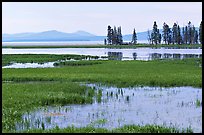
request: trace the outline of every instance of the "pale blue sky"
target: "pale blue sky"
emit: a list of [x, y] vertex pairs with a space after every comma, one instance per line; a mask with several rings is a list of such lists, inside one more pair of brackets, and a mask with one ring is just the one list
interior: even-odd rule
[[2, 32], [12, 34], [12, 33], [29, 32], [39, 32], [51, 30], [56, 30], [64, 32], [75, 32], [79, 30], [83, 30], [97, 35], [107, 35], [107, 25], [116, 26], [122, 26], [122, 34], [131, 34], [134, 28], [138, 32], [146, 31], [148, 29], [152, 29], [153, 23], [155, 20], [157, 23], [159, 28], [162, 28], [163, 23], [166, 22], [171, 28], [174, 22], [178, 22], [180, 26], [186, 25], [190, 20], [197, 28], [202, 20], [202, 2], [142, 2], [76, 2], [12, 2], [2, 2]]

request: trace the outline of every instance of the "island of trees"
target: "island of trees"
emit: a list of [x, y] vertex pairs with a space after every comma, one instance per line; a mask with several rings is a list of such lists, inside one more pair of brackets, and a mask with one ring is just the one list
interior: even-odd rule
[[[169, 44], [167, 45], [174, 44], [202, 44], [202, 20], [201, 22], [198, 30], [196, 30], [193, 24], [189, 21], [187, 25], [181, 28], [178, 23], [174, 23], [171, 29], [167, 23], [164, 22], [163, 24], [163, 28], [161, 32], [159, 30], [156, 22], [155, 20], [153, 24], [153, 28], [150, 32], [150, 30], [147, 31], [147, 37], [148, 43], [154, 45], [161, 44], [162, 41], [162, 39], [164, 44]], [[137, 34], [135, 28], [134, 28], [131, 42], [123, 42], [123, 38], [121, 30], [121, 26], [117, 27], [115, 26], [112, 28], [109, 24], [107, 31], [107, 39], [104, 39], [104, 44], [113, 45], [133, 45], [137, 44]]]

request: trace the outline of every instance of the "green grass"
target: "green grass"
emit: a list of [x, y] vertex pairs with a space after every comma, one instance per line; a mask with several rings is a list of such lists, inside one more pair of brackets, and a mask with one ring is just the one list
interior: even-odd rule
[[59, 106], [70, 104], [79, 104], [92, 103], [92, 98], [94, 94], [86, 95], [86, 93], [87, 87], [83, 86], [79, 86], [78, 84], [69, 82], [33, 82], [29, 83], [3, 83], [2, 88], [2, 105], [3, 103], [2, 110], [2, 127], [3, 131], [10, 131], [14, 129], [14, 123], [19, 120], [20, 120], [21, 115], [26, 112], [34, 109], [37, 107], [55, 105], [61, 105]]
[[99, 57], [97, 56], [93, 56], [77, 55], [62, 55], [46, 54], [3, 54], [2, 57], [2, 66], [4, 66], [10, 64], [11, 62], [24, 63], [42, 63], [55, 61], [60, 60], [72, 59], [79, 60], [90, 58], [94, 58], [96, 59]]
[[166, 87], [173, 86], [187, 86], [202, 87], [202, 67], [199, 67], [200, 64], [202, 64], [202, 59], [197, 59], [172, 60], [164, 60], [142, 61], [100, 61], [101, 64], [88, 65], [84, 66], [66, 66], [59, 68], [40, 68], [32, 69], [34, 68], [22, 69], [2, 69], [2, 80], [5, 81], [54, 81], [52, 80], [60, 81], [64, 80], [69, 81], [76, 82], [97, 82], [111, 85], [115, 85], [119, 87], [134, 86], [138, 85], [157, 86], [162, 86]]
[[70, 45], [64, 46], [58, 45], [46, 46], [40, 45], [42, 46], [19, 46], [21, 45], [17, 46], [8, 45], [6, 46], [2, 46], [2, 48], [14, 48], [18, 49], [25, 48], [29, 49], [30, 48], [130, 48], [147, 47], [155, 47], [153, 48], [162, 47], [172, 47], [187, 48], [185, 47], [190, 48], [196, 48], [201, 47], [202, 49], [202, 45], [200, 44], [195, 44], [191, 45], [185, 44], [180, 45], [176, 44], [175, 45], [171, 44], [171, 45], [162, 44], [154, 45], [148, 44], [144, 44], [128, 45], [105, 45], [101, 44], [99, 45]]
[[66, 128], [60, 129], [57, 127], [53, 129], [46, 130], [38, 129], [36, 131], [36, 129], [25, 131], [23, 132], [26, 133], [193, 133], [193, 131], [192, 130], [188, 128], [189, 129], [184, 129], [180, 131], [176, 128], [172, 127], [168, 127], [153, 125], [147, 125], [143, 126], [135, 125], [126, 125], [124, 126], [119, 128], [115, 128], [111, 130], [110, 130], [103, 128], [95, 128], [91, 126], [79, 128], [72, 127], [68, 127]]
[[97, 61], [66, 61], [64, 62], [56, 62], [55, 61], [54, 66], [84, 66], [97, 64], [101, 64], [103, 62]]

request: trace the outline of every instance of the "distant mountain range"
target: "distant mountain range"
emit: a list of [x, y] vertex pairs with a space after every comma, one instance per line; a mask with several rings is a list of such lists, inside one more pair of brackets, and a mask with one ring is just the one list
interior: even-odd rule
[[[8, 34], [2, 34], [2, 41], [5, 42], [15, 42], [32, 41], [103, 41], [108, 36], [98, 36], [85, 31], [79, 31], [72, 33], [67, 33], [54, 30], [50, 30], [52, 31], [47, 31], [36, 33], [26, 33]], [[147, 38], [147, 32], [141, 32], [137, 33], [138, 40], [146, 40]], [[130, 41], [132, 38], [132, 34], [126, 34], [128, 35], [123, 35], [123, 40]]]
[[[2, 42], [15, 42], [32, 41], [103, 41], [108, 36], [98, 36], [85, 31], [79, 31], [72, 33], [67, 33], [54, 30], [49, 30], [51, 31], [47, 31], [36, 33], [31, 33], [33, 32], [26, 33], [8, 34], [2, 34]], [[137, 40], [147, 40], [147, 31], [143, 32], [138, 32], [137, 35]], [[132, 34], [126, 34], [128, 35], [123, 35], [123, 40], [126, 41], [131, 41], [132, 37]], [[159, 31], [162, 32], [162, 29]], [[198, 28], [195, 29], [198, 30]]]

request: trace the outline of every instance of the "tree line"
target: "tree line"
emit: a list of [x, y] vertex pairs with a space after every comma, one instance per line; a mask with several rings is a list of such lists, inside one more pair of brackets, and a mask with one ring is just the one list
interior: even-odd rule
[[[164, 44], [197, 44], [200, 42], [201, 45], [202, 43], [202, 20], [199, 27], [199, 30], [196, 30], [193, 24], [189, 21], [187, 25], [181, 28], [178, 23], [174, 23], [171, 29], [168, 24], [164, 22], [162, 32], [160, 32], [156, 23], [156, 21], [154, 21], [153, 26], [153, 28], [150, 33], [150, 30], [147, 31], [147, 39], [150, 45], [151, 44], [161, 44], [161, 43], [163, 39]], [[127, 43], [123, 42], [123, 39], [121, 30], [121, 26], [120, 25], [117, 29], [114, 25], [114, 28], [111, 28], [110, 24], [108, 27], [107, 41], [105, 38], [104, 43], [106, 44], [113, 45], [132, 44], [137, 44], [137, 34], [134, 27], [131, 42]]]

